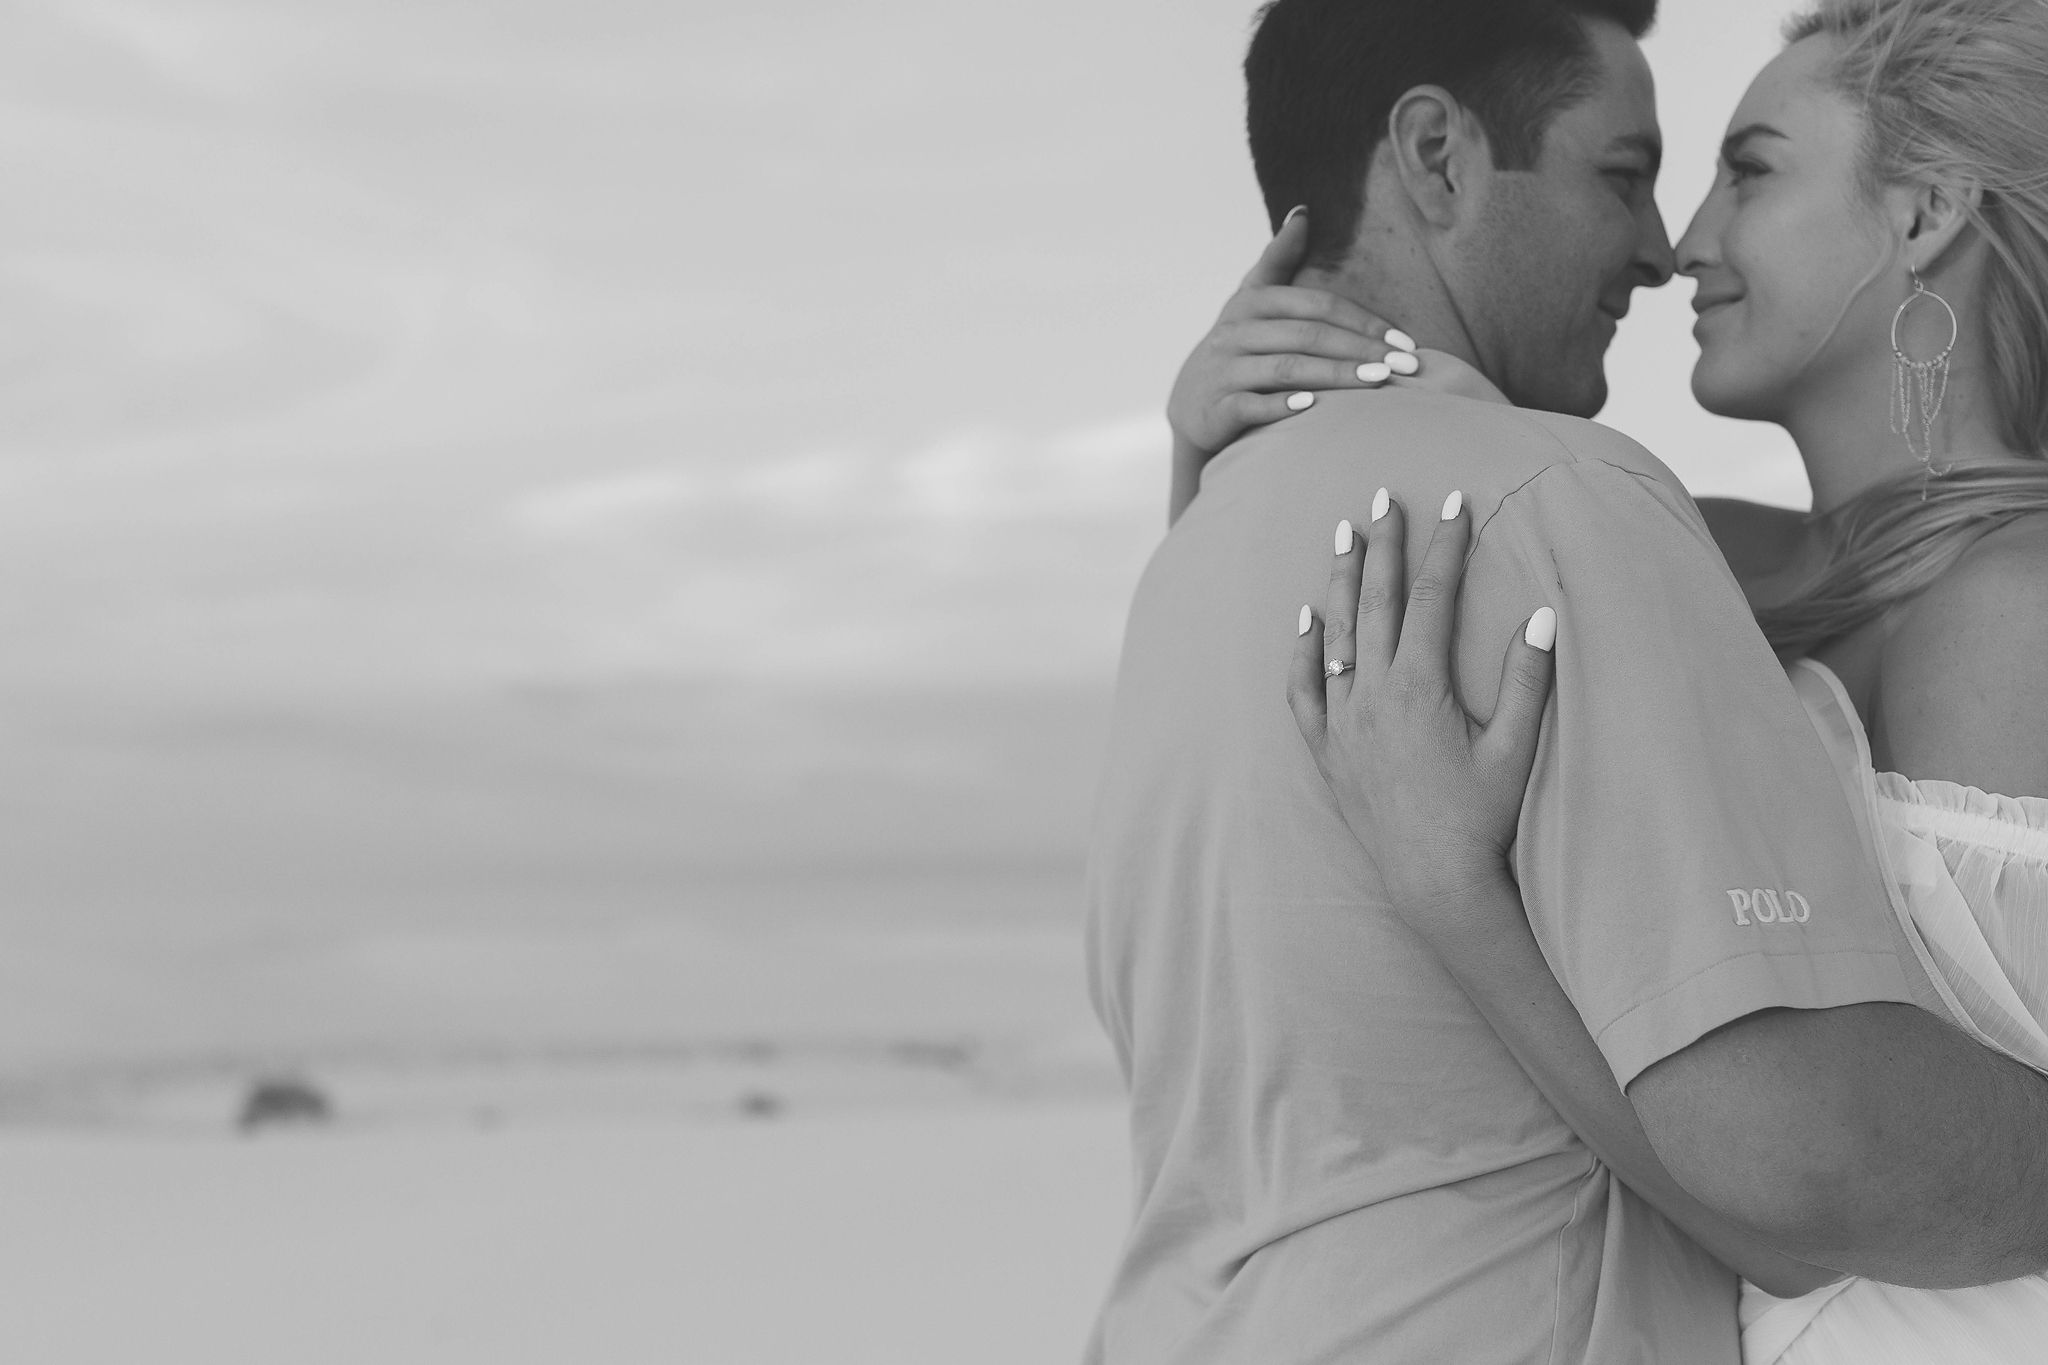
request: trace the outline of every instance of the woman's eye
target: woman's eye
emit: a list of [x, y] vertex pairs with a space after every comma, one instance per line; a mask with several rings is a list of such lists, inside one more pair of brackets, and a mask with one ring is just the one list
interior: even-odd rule
[[1731, 184], [1739, 185], [1765, 174], [1767, 168], [1754, 161], [1740, 160], [1726, 163]]

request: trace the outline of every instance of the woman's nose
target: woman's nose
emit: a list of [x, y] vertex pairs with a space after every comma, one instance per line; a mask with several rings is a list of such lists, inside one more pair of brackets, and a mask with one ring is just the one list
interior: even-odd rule
[[1715, 211], [1715, 196], [1711, 191], [1698, 209], [1676, 248], [1676, 269], [1679, 274], [1696, 277], [1717, 263], [1720, 214]]

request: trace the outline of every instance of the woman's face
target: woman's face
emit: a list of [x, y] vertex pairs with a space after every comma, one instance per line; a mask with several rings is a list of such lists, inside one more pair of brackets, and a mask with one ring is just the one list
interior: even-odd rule
[[1792, 45], [1757, 76], [1731, 121], [1715, 183], [1677, 247], [1679, 270], [1697, 280], [1694, 334], [1701, 347], [1692, 389], [1703, 407], [1722, 416], [1783, 421], [1801, 387], [1890, 358], [1889, 322], [1906, 275], [1884, 214], [1862, 190], [1858, 178], [1862, 118], [1824, 79], [1834, 40], [1820, 35]]

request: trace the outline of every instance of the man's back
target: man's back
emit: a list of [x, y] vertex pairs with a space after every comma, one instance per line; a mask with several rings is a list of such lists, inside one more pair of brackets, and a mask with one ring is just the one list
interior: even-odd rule
[[[1339, 819], [1284, 703], [1285, 672], [1295, 614], [1304, 598], [1320, 601], [1338, 518], [1363, 525], [1376, 487], [1387, 485], [1425, 526], [1452, 487], [1463, 489], [1479, 530], [1461, 620], [1459, 674], [1474, 712], [1490, 711], [1501, 651], [1517, 623], [1563, 588], [1559, 695], [1683, 688], [1684, 660], [1589, 677], [1566, 643], [1597, 592], [1575, 602], [1571, 586], [1624, 579], [1643, 558], [1663, 560], [1670, 592], [1698, 577], [1709, 598], [1699, 649], [1750, 651], [1727, 705], [1763, 711], [1761, 745], [1796, 743], [1805, 723], [1749, 624], [1689, 502], [1654, 458], [1603, 428], [1492, 403], [1409, 390], [1346, 395], [1240, 444], [1210, 467], [1202, 494], [1150, 565], [1132, 612], [1091, 862], [1091, 965], [1096, 1004], [1131, 1079], [1139, 1209], [1093, 1352], [1102, 1361], [1735, 1361], [1732, 1277], [1616, 1183], [1559, 1119], [1434, 957], [1385, 907], [1371, 863]], [[1622, 815], [1607, 847], [1580, 828], [1609, 801], [1646, 806], [1657, 827], [1683, 822], [1729, 774], [1679, 741], [1642, 757], [1648, 794], [1619, 789], [1617, 755], [1550, 740], [1536, 782], [1555, 791], [1602, 771], [1600, 802], [1531, 801], [1522, 871], [1541, 939], [1622, 1080], [1730, 1018], [1770, 1004], [1825, 1005], [1870, 985], [1782, 980], [1784, 942], [1760, 949], [1688, 918], [1670, 941], [1605, 948], [1568, 929], [1546, 935], [1542, 907], [1561, 899], [1561, 860], [1609, 867], [1633, 836]], [[1746, 874], [1762, 832], [1702, 838], [1654, 868], [1702, 907], [1744, 881], [1721, 867], [1731, 849]], [[1598, 878], [1626, 899], [1639, 873], [1611, 867]], [[1700, 998], [1688, 982], [1725, 979], [1727, 1000]], [[1644, 620], [1666, 608], [1651, 563]], [[1671, 775], [1704, 762], [1698, 783]], [[1681, 714], [1703, 699], [1671, 696]]]

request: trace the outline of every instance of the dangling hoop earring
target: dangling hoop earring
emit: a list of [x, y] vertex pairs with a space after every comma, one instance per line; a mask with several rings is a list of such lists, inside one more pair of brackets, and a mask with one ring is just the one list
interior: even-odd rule
[[[1926, 466], [1929, 476], [1948, 474], [1954, 464], [1937, 469], [1932, 460], [1932, 430], [1944, 400], [1949, 378], [1950, 359], [1959, 337], [1959, 322], [1953, 309], [1941, 295], [1927, 288], [1914, 269], [1910, 271], [1915, 291], [1897, 308], [1891, 327], [1891, 344], [1895, 358], [1895, 378], [1890, 404], [1891, 429], [1904, 437], [1909, 449]], [[1914, 360], [1903, 351], [1899, 336], [1900, 325], [1908, 309], [1923, 298], [1939, 304], [1948, 315], [1952, 336], [1940, 353], [1930, 360]]]

